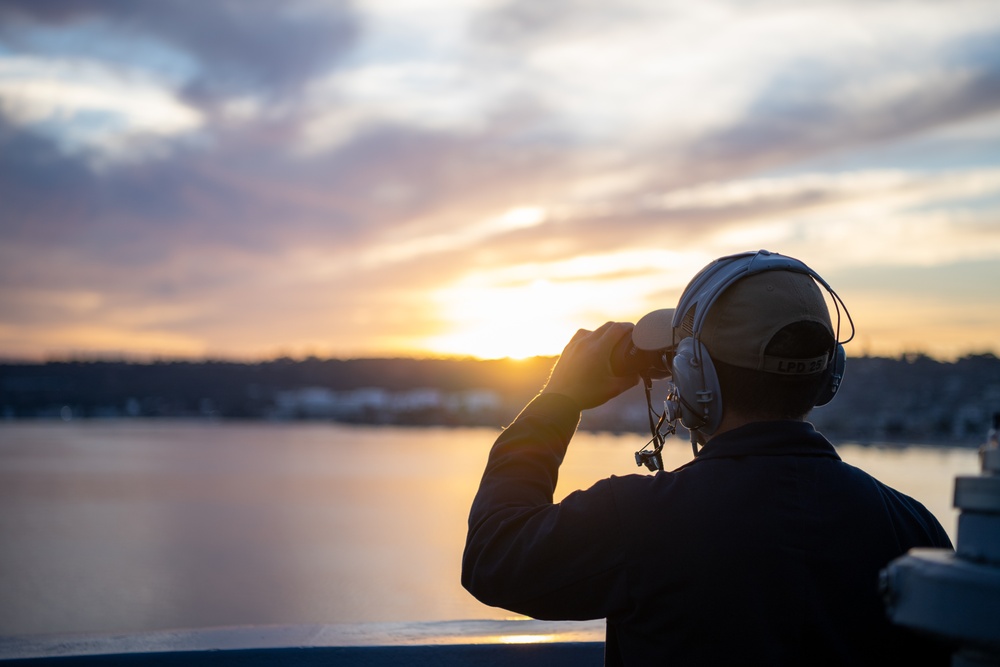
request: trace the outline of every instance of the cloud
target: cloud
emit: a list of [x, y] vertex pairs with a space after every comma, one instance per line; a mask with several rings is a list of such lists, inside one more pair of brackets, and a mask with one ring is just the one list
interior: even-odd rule
[[157, 158], [186, 143], [211, 142], [223, 124], [268, 114], [272, 119], [291, 110], [306, 84], [315, 77], [327, 74], [354, 48], [361, 26], [347, 2], [302, 0], [278, 5], [257, 0], [202, 3], [189, 0], [168, 3], [98, 2], [93, 1], [40, 3], [6, 0], [0, 3], [0, 110], [9, 120], [55, 138], [63, 151], [84, 154], [97, 166]]
[[337, 61], [354, 45], [360, 27], [347, 2], [301, 2], [276, 4], [265, 0], [222, 0], [207, 3], [194, 0], [177, 0], [170, 2], [137, 3], [126, 0], [56, 0], [40, 3], [29, 0], [4, 0], [0, 6], [0, 37], [18, 44], [29, 40], [17, 35], [27, 28], [38, 27], [66, 30], [93, 22], [109, 25], [115, 32], [134, 37], [160, 40], [197, 59], [200, 72], [189, 85], [189, 93], [208, 96], [227, 95], [243, 91], [262, 92], [276, 95], [291, 90]]
[[[761, 103], [737, 124], [722, 132], [705, 137], [694, 146], [689, 157], [707, 169], [720, 169], [720, 164], [735, 165], [747, 170], [764, 169], [874, 144], [892, 141], [930, 131], [941, 126], [1000, 111], [1000, 70], [989, 63], [978, 70], [925, 72], [920, 78], [909, 78], [899, 86], [885, 80], [870, 94], [850, 90], [848, 85], [838, 89], [831, 81], [826, 94], [808, 95], [808, 102], [788, 101], [768, 90], [762, 94]], [[859, 98], [865, 99], [863, 104], [853, 101]]]
[[636, 21], [655, 16], [676, 15], [677, 11], [660, 6], [657, 11], [650, 11], [650, 3], [630, 1], [617, 2], [613, 7], [605, 3], [588, 0], [554, 0], [544, 3], [532, 2], [528, 0], [512, 0], [501, 3], [478, 15], [472, 25], [473, 34], [486, 40], [493, 45], [502, 45], [506, 48], [522, 48], [541, 45], [555, 37], [607, 35], [609, 30], [634, 27]]
[[110, 68], [100, 63], [78, 60], [49, 60], [23, 56], [0, 62], [0, 110], [15, 124], [58, 137], [63, 152], [97, 155], [96, 163], [142, 160], [162, 152], [167, 141], [198, 129], [203, 125], [203, 114], [184, 103], [158, 82], [137, 71], [120, 66]]

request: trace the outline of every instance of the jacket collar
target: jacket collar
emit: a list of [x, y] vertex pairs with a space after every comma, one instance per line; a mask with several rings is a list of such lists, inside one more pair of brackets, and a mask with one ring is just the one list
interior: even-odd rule
[[687, 465], [705, 460], [719, 458], [733, 458], [749, 456], [818, 456], [841, 460], [833, 445], [808, 422], [804, 421], [787, 420], [777, 421], [756, 422], [742, 426], [714, 437], [697, 453], [696, 458]]

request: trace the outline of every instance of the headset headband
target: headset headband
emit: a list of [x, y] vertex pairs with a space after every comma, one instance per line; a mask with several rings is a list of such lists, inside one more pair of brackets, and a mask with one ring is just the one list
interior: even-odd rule
[[737, 281], [750, 275], [772, 270], [792, 271], [809, 275], [829, 292], [836, 306], [837, 318], [835, 337], [838, 344], [849, 342], [854, 337], [854, 326], [845, 305], [844, 312], [851, 326], [851, 336], [845, 341], [839, 341], [840, 321], [840, 308], [845, 304], [825, 280], [800, 260], [761, 249], [722, 257], [707, 266], [693, 278], [683, 293], [673, 316], [672, 325], [675, 332], [675, 344], [679, 342], [676, 338], [676, 332], [682, 325], [690, 310], [695, 308], [691, 325], [692, 335], [700, 339], [700, 333], [705, 319], [712, 305], [727, 288]]

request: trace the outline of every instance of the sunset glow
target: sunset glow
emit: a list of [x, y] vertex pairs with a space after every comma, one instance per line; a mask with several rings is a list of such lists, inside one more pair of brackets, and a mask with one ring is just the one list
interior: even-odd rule
[[470, 355], [491, 358], [558, 354], [575, 331], [673, 306], [690, 277], [714, 257], [761, 247], [797, 257], [822, 274], [848, 303], [859, 330], [848, 355], [923, 352], [945, 358], [1000, 349], [1000, 95], [993, 84], [1000, 75], [1000, 14], [989, 0], [860, 4], [850, 0], [800, 7], [772, 1], [745, 6], [725, 0], [685, 3], [626, 0], [613, 7], [575, 0], [530, 8], [519, 0], [466, 0], [450, 3], [319, 0], [270, 4], [143, 3], [122, 14], [85, 0], [57, 12], [31, 2], [0, 3], [0, 356], [33, 360], [81, 356], [270, 358], [276, 356]]
[[678, 294], [690, 276], [700, 267], [689, 266], [690, 260], [666, 252], [631, 251], [607, 255], [592, 255], [541, 265], [518, 265], [472, 275], [435, 295], [445, 323], [446, 333], [426, 339], [424, 346], [439, 354], [471, 355], [483, 358], [525, 358], [530, 356], [558, 354], [579, 328], [593, 329], [610, 320], [634, 321], [657, 305], [645, 299], [647, 294], [670, 290]]
[[558, 354], [573, 332], [575, 324], [582, 321], [576, 314], [571, 291], [560, 290], [547, 280], [536, 280], [526, 286], [459, 287], [442, 293], [442, 305], [454, 321], [453, 330], [443, 335], [430, 338], [426, 343], [427, 348], [439, 354], [469, 355], [484, 358], [522, 358], [542, 354]]
[[522, 635], [502, 635], [498, 637], [498, 643], [507, 644], [522, 644], [545, 643], [553, 642], [557, 640], [557, 635], [549, 634], [544, 634], [534, 635], [524, 634]]

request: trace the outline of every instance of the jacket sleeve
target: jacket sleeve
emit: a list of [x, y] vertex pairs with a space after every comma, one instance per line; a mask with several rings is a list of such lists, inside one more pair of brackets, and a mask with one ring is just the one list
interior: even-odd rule
[[573, 492], [560, 503], [552, 503], [559, 468], [581, 415], [571, 398], [553, 394], [542, 394], [530, 403], [495, 442], [470, 513], [468, 534], [463, 560], [462, 583], [479, 601], [537, 618], [573, 620], [604, 618], [622, 607], [627, 596], [625, 552], [609, 479], [603, 480], [587, 490]]

